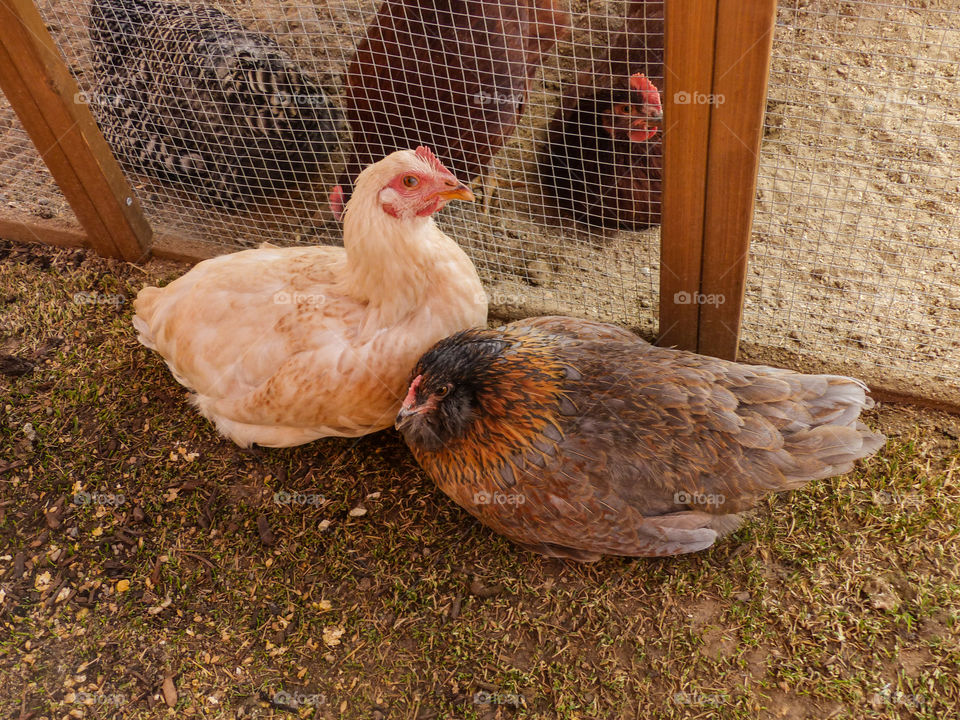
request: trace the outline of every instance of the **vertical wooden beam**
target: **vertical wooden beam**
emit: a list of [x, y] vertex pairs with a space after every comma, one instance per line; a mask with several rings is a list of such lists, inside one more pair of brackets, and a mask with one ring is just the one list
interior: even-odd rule
[[710, 96], [714, 74], [713, 62], [718, 0], [665, 0], [665, 80], [663, 154], [663, 191], [662, 195], [659, 344], [696, 351], [698, 344], [699, 310], [695, 301], [700, 292], [704, 222], [704, 194], [707, 183], [707, 156], [711, 106], [699, 100]]
[[739, 337], [769, 66], [776, 9], [776, 0], [666, 0], [664, 162], [661, 238], [660, 343], [735, 360]]
[[776, 8], [776, 0], [718, 0], [718, 13], [707, 168], [701, 296], [706, 301], [700, 304], [698, 353], [735, 360], [738, 348], [754, 207]]
[[91, 245], [102, 255], [134, 260], [144, 257], [150, 245], [151, 231], [137, 200], [88, 108], [32, 0], [0, 0], [0, 85], [86, 232]]

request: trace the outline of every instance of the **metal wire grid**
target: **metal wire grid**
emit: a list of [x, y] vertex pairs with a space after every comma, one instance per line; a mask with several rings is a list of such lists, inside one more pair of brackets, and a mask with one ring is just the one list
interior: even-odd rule
[[[50, 221], [70, 229], [80, 230], [80, 226], [73, 212], [42, 159], [41, 152], [47, 150], [35, 146], [4, 95], [0, 91], [0, 217], [8, 218], [29, 223], [33, 219]], [[66, 28], [54, 21], [49, 24], [50, 30], [62, 37], [67, 38], [80, 33], [80, 29], [71, 25]]]
[[[960, 49], [960, 12], [947, 7], [913, 8], [876, 2], [800, 2], [781, 5], [775, 41], [744, 322], [744, 340], [758, 345], [779, 347], [807, 356], [883, 370], [893, 377], [940, 381], [956, 388], [960, 372], [957, 226], [960, 103], [955, 86]], [[574, 33], [546, 56], [535, 78], [517, 131], [492, 162], [492, 173], [502, 179], [526, 181], [526, 187], [500, 187], [492, 207], [450, 206], [440, 221], [475, 259], [497, 307], [522, 313], [567, 311], [654, 328], [658, 268], [656, 232], [605, 232], [555, 220], [538, 187], [536, 155], [565, 88], [603, 52], [624, 21], [624, 5], [593, 2], [574, 15]], [[226, 212], [127, 168], [158, 232], [203, 239], [224, 250], [259, 242], [304, 243], [336, 241], [340, 228], [326, 214], [326, 194], [344, 160], [340, 156], [296, 202]], [[217, 6], [249, 28], [273, 38], [335, 100], [342, 92], [342, 75], [377, 8], [372, 2], [333, 0], [327, 5], [221, 3]], [[88, 33], [89, 6], [84, 2], [49, 2], [41, 8], [83, 89], [92, 89]], [[41, 196], [64, 206], [62, 199], [34, 158], [27, 163], [42, 180]], [[22, 190], [15, 174], [5, 174], [3, 192], [18, 204], [34, 190]], [[5, 123], [23, 144], [29, 142], [13, 121]]]
[[[574, 312], [624, 322], [654, 332], [659, 258], [658, 228], [637, 232], [610, 230], [578, 224], [556, 209], [542, 191], [538, 162], [548, 127], [558, 111], [563, 93], [599, 59], [625, 23], [625, 3], [595, 0], [572, 13], [572, 35], [549, 51], [532, 77], [526, 107], [513, 134], [493, 159], [488, 177], [479, 184], [481, 203], [450, 205], [438, 221], [471, 255], [488, 287], [493, 305], [502, 311], [527, 314], [534, 312]], [[327, 195], [345, 164], [346, 154], [335, 153], [314, 181], [265, 201], [241, 207], [219, 207], [201, 192], [149, 176], [122, 156], [121, 161], [156, 232], [205, 242], [225, 251], [266, 241], [281, 244], [337, 243], [341, 232], [328, 209]], [[206, 4], [236, 19], [245, 28], [274, 40], [306, 77], [338, 104], [342, 103], [344, 74], [379, 5], [371, 0], [338, 0], [310, 3], [219, 1]], [[84, 0], [45, 1], [40, 8], [83, 91], [80, 101], [99, 101], [95, 94], [104, 91], [93, 71], [89, 28], [91, 4]], [[172, 93], [156, 99], [156, 110], [176, 112], [183, 100]], [[220, 114], [226, 128], [246, 126], [250, 113]], [[166, 87], [176, 88], [184, 79], [171, 76]], [[496, 193], [490, 193], [490, 176], [498, 178]], [[195, 11], [206, 6], [193, 0], [189, 4]], [[142, 39], [130, 36], [129, 45], [136, 46]], [[351, 151], [349, 140], [343, 144], [343, 153]], [[147, 130], [131, 126], [130, 132]]]
[[779, 8], [760, 166], [758, 194], [744, 320], [744, 341], [868, 369], [920, 385], [932, 380], [951, 389], [960, 388], [960, 249], [956, 213], [960, 198], [960, 96], [956, 85], [960, 56], [960, 12], [944, 2], [914, 7], [867, 2], [786, 2]]
[[4, 96], [0, 92], [0, 216], [28, 222], [35, 219], [48, 220], [55, 219], [64, 226], [79, 229], [79, 225], [71, 209], [42, 160], [40, 153], [34, 145]]

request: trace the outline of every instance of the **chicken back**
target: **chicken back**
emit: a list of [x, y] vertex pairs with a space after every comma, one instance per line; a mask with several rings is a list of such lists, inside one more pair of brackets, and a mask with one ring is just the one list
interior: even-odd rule
[[345, 197], [349, 197], [349, 179], [361, 167], [397, 149], [423, 143], [432, 147], [458, 176], [470, 179], [482, 173], [495, 153], [512, 134], [524, 108], [530, 80], [549, 48], [569, 34], [569, 16], [556, 8], [551, 0], [385, 0], [357, 50], [347, 74], [345, 110], [356, 152], [341, 182]]
[[446, 494], [487, 526], [526, 547], [547, 555], [592, 562], [604, 555], [663, 556], [703, 550], [739, 526], [746, 512], [767, 494], [797, 488], [810, 481], [849, 472], [855, 461], [874, 454], [886, 440], [859, 421], [861, 411], [874, 405], [863, 382], [847, 377], [803, 374], [764, 366], [749, 366], [649, 344], [613, 326], [567, 318], [544, 318], [517, 322], [495, 330], [468, 330], [439, 342], [419, 360], [396, 424], [422, 467]]
[[662, 134], [658, 129], [662, 112], [659, 91], [663, 89], [664, 11], [662, 0], [630, 0], [625, 30], [612, 39], [607, 53], [595, 61], [589, 71], [582, 74], [564, 96], [561, 107], [548, 129], [547, 141], [541, 150], [538, 165], [545, 196], [559, 208], [569, 210], [575, 219], [588, 225], [637, 231], [660, 222], [662, 155]]

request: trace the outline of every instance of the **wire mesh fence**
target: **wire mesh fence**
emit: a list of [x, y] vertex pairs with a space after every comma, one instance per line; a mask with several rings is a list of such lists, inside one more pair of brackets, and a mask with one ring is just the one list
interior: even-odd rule
[[806, 2], [799, 0], [780, 5], [769, 88], [744, 320], [744, 340], [871, 372], [872, 377], [896, 378], [933, 398], [960, 389], [960, 236], [957, 220], [960, 193], [960, 94], [957, 83], [960, 64], [960, 10], [952, 2]]
[[76, 218], [45, 165], [39, 151], [34, 145], [2, 93], [0, 93], [0, 218], [7, 218], [26, 223], [36, 220], [56, 222], [66, 227], [80, 229]]
[[[366, 151], [411, 146], [421, 131], [440, 157], [475, 183], [480, 203], [447, 207], [439, 222], [472, 256], [489, 290], [494, 309], [507, 314], [567, 312], [626, 323], [652, 335], [658, 322], [660, 132], [655, 123], [656, 88], [663, 91], [661, 3], [527, 0], [437, 2], [368, 0], [165, 2], [157, 0], [41, 0], [41, 10], [96, 116], [106, 132], [157, 233], [201, 241], [219, 252], [257, 244], [337, 243], [341, 233], [327, 198], [336, 184], [345, 185]], [[948, 0], [895, 4], [874, 1], [786, 0], [779, 5], [744, 316], [743, 344], [770, 360], [771, 350], [914, 383], [921, 394], [960, 390], [960, 253], [955, 216], [960, 199], [960, 93], [955, 89], [960, 58], [960, 14]], [[6, 195], [21, 193], [4, 178]]]
[[[489, 289], [492, 305], [503, 313], [573, 312], [622, 321], [653, 333], [658, 270], [659, 128], [640, 133], [642, 108], [655, 116], [662, 80], [662, 46], [662, 3], [595, 2], [570, 15], [549, 0], [377, 2], [341, 0], [312, 4], [265, 2], [174, 3], [161, 0], [65, 0], [40, 7], [81, 87], [80, 102], [89, 102], [158, 234], [197, 240], [223, 251], [266, 241], [279, 244], [338, 243], [341, 230], [330, 209], [329, 194], [336, 185], [347, 186], [355, 170], [383, 151], [426, 143], [462, 178], [473, 181], [480, 202], [446, 208], [438, 221], [472, 256]], [[620, 183], [622, 198], [610, 194]]]

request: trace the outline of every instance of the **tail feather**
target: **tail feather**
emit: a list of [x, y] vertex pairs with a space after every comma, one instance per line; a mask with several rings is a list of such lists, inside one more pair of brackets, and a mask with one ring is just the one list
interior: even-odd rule
[[[814, 419], [815, 425], [849, 425], [855, 421], [862, 410], [874, 407], [874, 401], [867, 396], [868, 388], [862, 381], [852, 378], [840, 376], [812, 376], [813, 380], [826, 381], [826, 389], [814, 397], [808, 398], [807, 407]], [[800, 376], [805, 380], [811, 376]]]
[[839, 376], [799, 376], [800, 382], [806, 384], [809, 377], [811, 386], [818, 386], [823, 392], [806, 400], [805, 405], [812, 422], [808, 427], [784, 433], [784, 452], [778, 454], [778, 464], [783, 473], [788, 488], [797, 487], [811, 481], [849, 472], [856, 461], [873, 455], [884, 445], [886, 438], [881, 434], [872, 431], [858, 419], [861, 412], [874, 406], [873, 400], [867, 395], [868, 387], [857, 379]]

